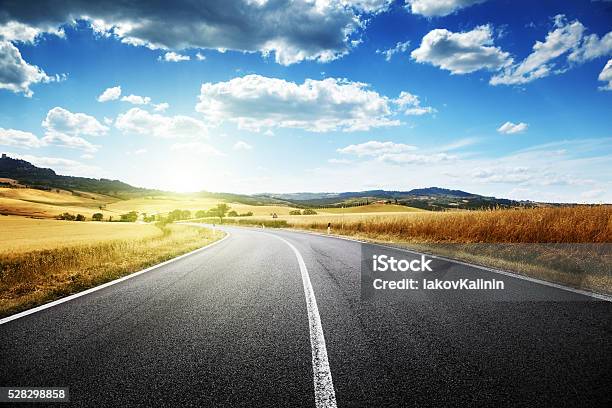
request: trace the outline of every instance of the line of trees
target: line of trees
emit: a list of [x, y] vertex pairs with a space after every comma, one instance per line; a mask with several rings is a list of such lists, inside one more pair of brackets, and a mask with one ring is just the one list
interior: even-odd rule
[[[191, 210], [186, 210], [176, 209], [165, 215], [141, 213], [142, 220], [146, 222], [162, 222], [167, 223], [177, 221], [188, 220], [194, 218], [219, 218], [221, 223], [225, 217], [242, 217], [253, 216], [253, 212], [238, 213], [237, 211], [231, 210], [230, 206], [224, 203], [221, 203], [216, 206], [208, 210], [199, 210], [192, 214]], [[57, 216], [56, 219], [62, 220], [79, 221], [86, 221], [86, 217], [80, 213], [76, 215], [66, 212]], [[122, 222], [136, 222], [139, 217], [139, 213], [135, 211], [131, 211], [120, 215], [117, 221]], [[93, 214], [91, 219], [94, 221], [104, 221], [104, 214], [99, 212]], [[113, 217], [109, 216], [108, 221], [113, 222]]]
[[308, 208], [301, 211], [299, 210], [292, 210], [288, 213], [291, 215], [315, 215], [318, 213], [314, 210]]
[[56, 217], [56, 219], [60, 220], [77, 221], [86, 221], [86, 217], [84, 215], [80, 214], [75, 215], [67, 212], [61, 214]]

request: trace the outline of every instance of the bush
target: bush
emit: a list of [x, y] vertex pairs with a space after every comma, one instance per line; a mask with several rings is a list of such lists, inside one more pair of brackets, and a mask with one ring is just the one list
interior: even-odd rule
[[138, 216], [137, 212], [135, 211], [131, 211], [131, 212], [124, 214], [123, 213], [120, 217], [120, 221], [123, 222], [134, 222], [137, 220]]
[[314, 210], [310, 209], [304, 209], [302, 213], [304, 215], [315, 215], [318, 213]]
[[242, 217], [253, 216], [253, 212], [250, 211], [245, 213], [240, 214], [238, 215]]
[[289, 215], [301, 215], [301, 211], [299, 210], [291, 210], [289, 213]]
[[148, 222], [154, 222], [156, 220], [156, 216], [154, 214], [150, 215], [147, 215], [145, 212], [143, 215], [143, 221]]
[[102, 221], [103, 219], [103, 214], [101, 213], [94, 213], [92, 216], [92, 220], [95, 221]]
[[86, 221], [86, 217], [84, 215], [80, 214], [77, 215], [75, 220], [78, 221]]
[[207, 217], [208, 214], [206, 210], [198, 210], [195, 214], [195, 218], [203, 218]]
[[67, 212], [63, 213], [56, 217], [59, 220], [66, 220], [73, 221], [77, 218], [74, 215]]
[[227, 215], [230, 217], [237, 217], [238, 215], [238, 213], [234, 210], [230, 210], [232, 211], [229, 211]]

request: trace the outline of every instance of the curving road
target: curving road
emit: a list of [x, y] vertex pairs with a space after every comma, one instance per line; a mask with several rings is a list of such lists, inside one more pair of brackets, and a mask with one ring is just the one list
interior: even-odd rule
[[[0, 325], [0, 386], [69, 386], [73, 406], [182, 406], [307, 407], [322, 406], [355, 407], [454, 406], [612, 406], [612, 303], [442, 259], [433, 261], [434, 269], [449, 279], [465, 276], [504, 281], [503, 295], [491, 291], [483, 294], [434, 292], [416, 297], [405, 293], [362, 298], [360, 282], [362, 243], [298, 232], [228, 228], [230, 236], [221, 243], [142, 274], [63, 303]], [[311, 284], [313, 299], [308, 300], [307, 284]], [[317, 334], [317, 318], [322, 332]]]

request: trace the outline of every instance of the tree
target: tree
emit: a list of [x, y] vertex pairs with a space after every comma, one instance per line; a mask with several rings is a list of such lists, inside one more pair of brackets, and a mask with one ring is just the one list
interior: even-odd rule
[[67, 212], [66, 212], [62, 214], [61, 214], [56, 218], [59, 220], [65, 220], [74, 221], [76, 217], [74, 215]]
[[143, 213], [143, 221], [148, 222], [154, 222], [156, 217], [155, 214], [149, 215], [145, 213]]
[[79, 221], [86, 221], [86, 217], [85, 216], [81, 214], [77, 214], [76, 219], [74, 220]]
[[223, 219], [226, 215], [230, 208], [227, 204], [223, 203], [219, 204], [217, 204], [217, 206], [214, 210], [216, 216], [220, 218], [220, 222], [222, 223]]
[[195, 213], [195, 217], [198, 218], [205, 218], [207, 215], [208, 214], [206, 210], [199, 210]]
[[92, 216], [92, 220], [95, 221], [102, 221], [103, 219], [103, 214], [101, 213], [94, 213]]
[[138, 216], [137, 212], [135, 211], [131, 211], [131, 212], [124, 214], [123, 213], [120, 217], [120, 221], [123, 222], [134, 222], [137, 220]]
[[292, 210], [288, 213], [291, 215], [301, 215], [301, 211], [299, 210]]
[[315, 210], [311, 209], [304, 209], [302, 213], [304, 215], [315, 215], [318, 213]]
[[229, 211], [227, 215], [229, 216], [227, 217], [237, 217], [238, 215], [238, 213], [234, 210], [230, 210], [232, 211]]

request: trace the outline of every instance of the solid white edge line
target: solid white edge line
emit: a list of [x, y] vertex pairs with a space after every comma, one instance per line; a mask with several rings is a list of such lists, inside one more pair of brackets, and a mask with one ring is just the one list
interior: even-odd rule
[[313, 376], [316, 408], [336, 408], [337, 406], [331, 371], [328, 359], [324, 335], [315, 295], [313, 290], [308, 271], [302, 256], [296, 247], [284, 238], [273, 234], [263, 233], [280, 240], [290, 247], [294, 253], [298, 261], [302, 279], [306, 301], [308, 316], [312, 356]]
[[531, 282], [590, 297], [605, 301], [612, 302], [612, 296], [607, 295], [574, 288], [551, 282], [515, 273], [462, 261], [432, 254], [418, 252], [413, 250], [376, 243], [363, 240], [355, 239], [337, 235], [330, 235], [309, 231], [303, 231], [283, 228], [284, 231], [302, 233], [314, 235], [326, 238], [332, 238], [365, 244], [377, 246], [385, 248], [398, 250], [418, 255], [424, 255], [432, 258], [475, 268]]
[[68, 296], [16, 314], [0, 319], [0, 325], [10, 322], [35, 313], [58, 305], [86, 295], [102, 289], [116, 284], [137, 276], [179, 260], [207, 249], [222, 242], [230, 236], [230, 232], [225, 232], [225, 236], [219, 240], [213, 242], [203, 247], [163, 262], [125, 276], [89, 289]]

